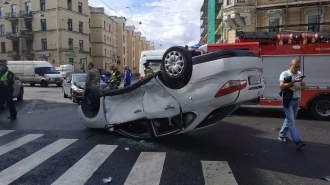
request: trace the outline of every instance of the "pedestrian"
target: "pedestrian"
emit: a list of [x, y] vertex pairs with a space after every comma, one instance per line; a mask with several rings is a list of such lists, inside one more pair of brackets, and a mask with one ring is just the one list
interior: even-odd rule
[[122, 81], [126, 82], [124, 84], [124, 88], [130, 85], [131, 85], [131, 70], [130, 70], [128, 65], [125, 66], [125, 71], [124, 80]]
[[118, 82], [118, 88], [121, 88], [121, 84], [120, 86], [121, 80], [121, 74], [116, 65], [114, 64], [110, 66], [109, 69], [111, 72], [111, 79], [115, 81], [116, 81], [117, 84]]
[[105, 90], [101, 87], [100, 82], [101, 78], [100, 71], [94, 68], [94, 64], [91, 62], [90, 62], [87, 67], [89, 71], [88, 72], [86, 76], [86, 81], [85, 85], [86, 89], [88, 87], [96, 87], [98, 88], [100, 92], [102, 92]]
[[0, 105], [3, 106], [5, 101], [6, 101], [10, 112], [10, 116], [7, 118], [12, 120], [16, 119], [17, 113], [16, 108], [13, 101], [13, 94], [14, 90], [13, 86], [15, 82], [15, 77], [14, 73], [9, 70], [5, 61], [1, 60], [0, 61]]
[[146, 62], [142, 65], [144, 65], [145, 69], [144, 68], [145, 78], [146, 78], [151, 75], [153, 74], [153, 70], [151, 69], [149, 65], [151, 65], [147, 62]]
[[[304, 79], [302, 72], [299, 71], [300, 67], [300, 61], [297, 59], [292, 59], [290, 62], [289, 69], [285, 71], [282, 72], [279, 79], [280, 83], [280, 88], [283, 92], [286, 90], [290, 90], [293, 92], [290, 98], [289, 103], [286, 103], [286, 106], [283, 102], [283, 107], [285, 115], [285, 119], [282, 126], [281, 130], [279, 131], [279, 135], [278, 139], [284, 142], [286, 142], [290, 143], [292, 141], [287, 137], [287, 133], [290, 132], [292, 139], [295, 143], [298, 149], [299, 148], [305, 146], [305, 143], [303, 143], [299, 136], [298, 132], [295, 125], [295, 120], [297, 115], [301, 90], [305, 90], [306, 88], [305, 82], [303, 82], [303, 77]], [[288, 77], [292, 79], [290, 82], [286, 81]], [[285, 95], [283, 93], [282, 100]]]

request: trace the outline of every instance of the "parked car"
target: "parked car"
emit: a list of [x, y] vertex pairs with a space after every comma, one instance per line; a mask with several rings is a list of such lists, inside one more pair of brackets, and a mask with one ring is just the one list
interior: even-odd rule
[[62, 85], [62, 89], [63, 97], [66, 98], [71, 98], [73, 102], [77, 102], [76, 98], [75, 96], [76, 92], [81, 93], [82, 91], [82, 89], [78, 87], [77, 86], [76, 84], [80, 82], [85, 82], [86, 80], [86, 73], [80, 72], [67, 72], [66, 75], [65, 79], [63, 81]]
[[207, 127], [216, 124], [230, 114], [245, 102], [256, 98], [262, 96], [264, 89], [264, 83], [261, 70], [262, 66], [262, 61], [258, 54], [244, 50], [231, 50], [215, 51], [211, 53], [193, 57], [191, 53], [183, 47], [175, 46], [166, 50], [162, 58], [162, 70], [155, 73], [150, 76], [127, 87], [103, 93], [100, 93], [95, 87], [86, 88], [84, 94], [83, 100], [80, 106], [78, 106], [78, 116], [83, 119], [85, 125], [90, 128], [108, 128], [128, 137], [139, 138], [145, 138], [158, 137], [188, 132], [192, 130]]

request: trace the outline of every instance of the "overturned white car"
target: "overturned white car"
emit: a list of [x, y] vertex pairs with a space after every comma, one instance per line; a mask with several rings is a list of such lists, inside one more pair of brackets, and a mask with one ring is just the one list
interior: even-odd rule
[[246, 101], [258, 98], [263, 94], [264, 88], [264, 83], [261, 70], [262, 66], [262, 61], [258, 54], [244, 50], [230, 50], [216, 51], [208, 54], [192, 57], [191, 53], [183, 47], [175, 46], [168, 49], [164, 54], [162, 61], [163, 70], [157, 72], [152, 75], [125, 88], [110, 91], [102, 94], [94, 87], [85, 89], [83, 102], [78, 107], [78, 112], [85, 125], [90, 128], [110, 128], [119, 133], [129, 137], [140, 138], [147, 138], [156, 137], [187, 132], [196, 129], [212, 125], [218, 122], [230, 114]]

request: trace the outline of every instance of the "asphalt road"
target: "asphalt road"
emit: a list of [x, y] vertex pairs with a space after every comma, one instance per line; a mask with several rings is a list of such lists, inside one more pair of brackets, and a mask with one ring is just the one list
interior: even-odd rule
[[[317, 121], [305, 112], [299, 112], [297, 126], [301, 138], [306, 142], [306, 146], [300, 150], [296, 150], [295, 144], [280, 143], [277, 139], [277, 135], [283, 120], [283, 113], [281, 109], [273, 108], [262, 108], [242, 107], [216, 125], [208, 128], [180, 135], [154, 140], [132, 140], [104, 130], [87, 129], [76, 117], [76, 111], [77, 105], [62, 97], [61, 88], [54, 86], [46, 88], [25, 86], [24, 102], [15, 102], [18, 110], [18, 119], [14, 121], [7, 120], [8, 110], [0, 113], [0, 184], [34, 185], [39, 184], [45, 185], [54, 183], [64, 184], [72, 179], [78, 184], [84, 184], [80, 180], [86, 180], [86, 184], [102, 184], [102, 178], [111, 177], [113, 185], [132, 184], [139, 182], [143, 184], [151, 184], [174, 185], [212, 184], [212, 179], [216, 179], [217, 184], [236, 184], [229, 182], [233, 180], [242, 185], [277, 185], [286, 184], [326, 185], [330, 183], [320, 178], [330, 175], [330, 132], [330, 122]], [[219, 177], [211, 173], [205, 175], [203, 169], [208, 170], [212, 167], [204, 168], [205, 161], [225, 161]], [[154, 178], [142, 179], [150, 174]], [[75, 174], [81, 170], [84, 171], [79, 175]], [[217, 170], [211, 171], [216, 174]], [[100, 164], [95, 168], [96, 163]]]

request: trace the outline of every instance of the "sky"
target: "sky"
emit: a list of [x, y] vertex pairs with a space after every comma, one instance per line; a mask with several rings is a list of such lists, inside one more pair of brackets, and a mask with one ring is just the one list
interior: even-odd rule
[[[186, 45], [191, 46], [197, 44], [200, 39], [200, 14], [201, 14], [200, 10], [204, 0], [89, 0], [89, 5], [95, 7], [104, 7], [107, 14], [113, 16], [122, 16], [129, 20], [127, 20], [126, 24], [128, 26], [134, 25], [136, 31], [140, 31], [149, 41], [154, 42], [156, 49], [166, 49], [172, 46], [177, 45], [182, 46]], [[139, 24], [140, 21], [143, 24]]]

